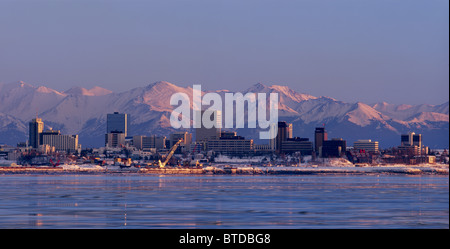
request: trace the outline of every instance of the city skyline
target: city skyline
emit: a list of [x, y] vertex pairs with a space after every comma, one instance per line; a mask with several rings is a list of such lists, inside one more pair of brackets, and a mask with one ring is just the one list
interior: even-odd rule
[[[176, 106], [171, 105], [169, 100], [174, 93], [184, 93], [192, 99], [192, 87], [185, 88], [166, 82], [158, 82], [120, 93], [113, 93], [97, 89], [86, 91], [79, 89], [61, 93], [46, 87], [38, 87], [20, 82], [11, 84], [0, 85], [0, 122], [3, 122], [3, 127], [0, 131], [0, 142], [8, 144], [15, 144], [23, 139], [28, 130], [25, 126], [37, 114], [48, 122], [49, 127], [59, 130], [66, 134], [80, 134], [80, 143], [88, 147], [99, 146], [98, 141], [104, 140], [104, 124], [106, 128], [107, 113], [119, 112], [128, 114], [131, 118], [126, 120], [127, 127], [138, 134], [146, 135], [153, 134], [169, 134], [174, 130], [169, 121], [170, 113]], [[448, 102], [438, 105], [421, 105], [413, 106], [382, 103], [371, 104], [357, 103], [349, 103], [327, 97], [319, 97], [299, 93], [285, 86], [255, 84], [250, 89], [243, 89], [241, 93], [271, 93], [275, 92], [279, 94], [278, 120], [292, 122], [295, 128], [295, 137], [306, 137], [313, 139], [310, 131], [316, 127], [325, 124], [331, 137], [348, 137], [350, 141], [371, 138], [387, 142], [380, 145], [384, 147], [394, 145], [398, 142], [390, 138], [395, 134], [406, 133], [413, 129], [425, 135], [427, 142], [433, 148], [448, 147]], [[245, 123], [245, 128], [238, 131], [245, 136], [258, 139], [255, 135], [258, 129], [248, 129]], [[220, 96], [229, 91], [217, 90]], [[365, 134], [362, 138], [357, 134]]]
[[[225, 140], [233, 139], [242, 140], [246, 138], [238, 136], [238, 132], [214, 127], [210, 128], [203, 127], [194, 129], [195, 140], [192, 140], [192, 133], [185, 131], [177, 131], [170, 133], [168, 138], [160, 134], [152, 134], [148, 136], [141, 134], [126, 135], [127, 130], [126, 126], [128, 114], [115, 112], [107, 114], [108, 120], [106, 124], [105, 139], [105, 147], [122, 147], [126, 142], [138, 149], [143, 149], [143, 139], [153, 139], [153, 141], [145, 141], [146, 145], [152, 144], [153, 148], [157, 148], [155, 138], [163, 138], [169, 143], [168, 146], [160, 144], [160, 148], [172, 147], [176, 142], [181, 139], [183, 144], [190, 150], [190, 144], [201, 144], [224, 139]], [[284, 141], [304, 142], [308, 142], [308, 150], [318, 153], [325, 142], [336, 141], [347, 141], [341, 137], [329, 139], [325, 127], [316, 127], [314, 133], [314, 144], [307, 138], [293, 137], [293, 128], [292, 124], [285, 121], [278, 121], [276, 126], [278, 131], [276, 137], [268, 140], [266, 145], [269, 150], [280, 154], [283, 150]], [[31, 148], [38, 149], [40, 145], [46, 145], [46, 139], [42, 140], [42, 136], [48, 135], [52, 136], [61, 135], [60, 130], [54, 130], [50, 127], [44, 131], [44, 121], [37, 117], [29, 122], [29, 129], [28, 140], [18, 144], [25, 144]], [[417, 134], [411, 130], [408, 134], [401, 134], [400, 139], [400, 146], [416, 146], [421, 149], [422, 145], [422, 134]], [[371, 139], [359, 139], [353, 143], [360, 146], [363, 150], [378, 151], [378, 141], [371, 141]], [[114, 138], [114, 144], [109, 141], [112, 134], [124, 135], [120, 139]], [[111, 129], [112, 126], [120, 127], [125, 130]], [[70, 135], [78, 140], [78, 135]], [[217, 115], [215, 110], [213, 115]]]
[[[140, 166], [136, 160], [153, 161], [145, 164], [155, 166], [157, 158], [160, 170], [169, 164], [187, 167], [191, 166], [200, 167], [199, 159], [214, 162], [215, 156], [259, 157], [263, 155], [265, 159], [259, 158], [258, 164], [264, 164], [268, 161], [267, 157], [272, 157], [282, 158], [285, 163], [294, 163], [297, 167], [300, 162], [307, 160], [315, 161], [321, 158], [341, 158], [359, 167], [360, 165], [377, 164], [381, 162], [390, 164], [401, 163], [412, 165], [424, 163], [429, 164], [436, 164], [436, 155], [440, 154], [439, 150], [433, 151], [426, 145], [422, 143], [422, 135], [411, 131], [398, 137], [400, 141], [398, 146], [380, 149], [379, 142], [368, 139], [359, 139], [350, 146], [345, 138], [328, 138], [325, 127], [315, 127], [314, 143], [307, 138], [293, 137], [293, 125], [283, 120], [276, 123], [277, 136], [266, 144], [258, 145], [253, 143], [253, 139], [248, 139], [232, 131], [221, 131], [216, 127], [206, 128], [202, 127], [195, 129], [196, 139], [192, 141], [192, 133], [176, 131], [171, 133], [168, 139], [160, 134], [125, 136], [124, 130], [128, 114], [116, 112], [108, 116], [104, 147], [83, 149], [78, 142], [78, 135], [67, 136], [51, 129], [42, 132], [43, 124], [42, 119], [33, 119], [29, 124], [30, 131], [29, 138], [29, 143], [18, 143], [17, 147], [2, 146], [7, 149], [6, 156], [31, 164], [45, 164], [46, 159], [53, 157], [61, 159], [64, 155], [84, 157], [90, 153], [93, 162], [105, 165], [105, 160], [101, 161], [100, 157], [108, 158], [112, 156], [115, 164], [123, 167]], [[37, 147], [31, 142], [37, 138], [41, 138]], [[170, 160], [174, 154], [178, 154], [178, 161]], [[41, 129], [37, 129], [37, 123], [41, 124]], [[52, 160], [46, 163], [56, 165]], [[111, 130], [111, 125], [118, 129]], [[443, 154], [448, 153], [444, 148]], [[184, 161], [181, 165], [180, 158]], [[165, 153], [165, 157], [161, 156]]]
[[[306, 158], [315, 161], [320, 158], [347, 158], [349, 163], [360, 165], [376, 164], [382, 161], [393, 164], [397, 163], [414, 164], [428, 163], [435, 164], [437, 151], [431, 151], [428, 146], [422, 144], [422, 135], [411, 131], [400, 136], [400, 145], [379, 150], [379, 142], [368, 139], [359, 139], [349, 146], [345, 137], [328, 139], [327, 132], [324, 127], [315, 127], [314, 143], [307, 138], [293, 137], [293, 125], [283, 120], [276, 123], [277, 135], [266, 144], [260, 145], [254, 144], [252, 139], [247, 139], [232, 131], [222, 131], [216, 127], [207, 128], [203, 127], [195, 129], [196, 139], [192, 141], [192, 133], [176, 131], [171, 133], [168, 139], [160, 134], [153, 134], [149, 136], [138, 135], [126, 136], [127, 114], [115, 112], [107, 115], [108, 117], [104, 147], [84, 149], [78, 143], [78, 135], [67, 136], [51, 129], [43, 132], [43, 121], [37, 117], [29, 123], [30, 132], [29, 137], [29, 143], [19, 143], [15, 149], [8, 148], [7, 158], [17, 158], [21, 155], [21, 160], [27, 158], [29, 164], [34, 160], [39, 160], [46, 156], [57, 156], [74, 154], [81, 157], [90, 153], [103, 151], [103, 157], [107, 156], [108, 152], [114, 154], [114, 163], [129, 167], [137, 159], [152, 160], [154, 166], [155, 158], [160, 158], [162, 153], [166, 153], [164, 163], [159, 159], [159, 167], [164, 168], [175, 153], [184, 158], [183, 166], [200, 166], [198, 159], [205, 160], [208, 156], [213, 162], [216, 155], [235, 156], [274, 156], [284, 158], [285, 162], [293, 163], [297, 165]], [[92, 160], [104, 166], [105, 162], [96, 157]], [[38, 146], [33, 145], [33, 140], [37, 140]], [[259, 164], [264, 164], [264, 160], [260, 159]], [[220, 115], [216, 110], [213, 115]], [[286, 160], [285, 155], [292, 159]], [[189, 162], [189, 158], [195, 159]], [[34, 161], [34, 163], [46, 163]], [[53, 161], [48, 161], [55, 165]]]
[[75, 86], [90, 88], [96, 85], [117, 92], [159, 81], [168, 81], [184, 87], [201, 83], [207, 91], [225, 86], [233, 91], [256, 83], [286, 85], [299, 92], [320, 96], [327, 96], [351, 102], [361, 101], [366, 103], [385, 102], [397, 104], [439, 104], [448, 101], [448, 1], [442, 1], [325, 1], [193, 1], [116, 1], [112, 2], [94, 1], [4, 1], [0, 2], [0, 28], [3, 38], [0, 42], [0, 75], [2, 84], [21, 80], [63, 91]]

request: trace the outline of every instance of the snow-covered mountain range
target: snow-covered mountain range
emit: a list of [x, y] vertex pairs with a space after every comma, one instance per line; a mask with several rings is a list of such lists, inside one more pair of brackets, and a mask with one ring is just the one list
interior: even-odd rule
[[[129, 114], [131, 121], [129, 135], [148, 135], [152, 134], [167, 135], [174, 131], [169, 122], [170, 114], [173, 108], [169, 102], [171, 95], [178, 92], [186, 93], [192, 100], [192, 87], [186, 88], [162, 81], [118, 93], [99, 87], [88, 89], [77, 87], [61, 92], [42, 86], [37, 87], [20, 81], [6, 84], [0, 83], [0, 144], [4, 143], [14, 145], [28, 138], [28, 122], [37, 115], [44, 120], [46, 128], [60, 129], [65, 134], [78, 134], [83, 147], [98, 147], [104, 145], [104, 134], [106, 130], [106, 114], [116, 111]], [[438, 105], [396, 105], [383, 102], [372, 104], [358, 102], [350, 103], [323, 96], [317, 97], [297, 92], [285, 86], [274, 85], [268, 86], [258, 83], [241, 92], [266, 93], [279, 92], [279, 119], [293, 123], [294, 136], [306, 137], [313, 140], [315, 127], [325, 125], [329, 138], [341, 137], [347, 140], [348, 145], [359, 139], [370, 139], [379, 141], [381, 148], [398, 146], [400, 142], [400, 134], [412, 131], [422, 134], [424, 143], [432, 148], [449, 148], [449, 102]], [[244, 128], [237, 131], [240, 135], [257, 140], [258, 134], [257, 130]], [[220, 90], [216, 93], [223, 94], [228, 90]]]

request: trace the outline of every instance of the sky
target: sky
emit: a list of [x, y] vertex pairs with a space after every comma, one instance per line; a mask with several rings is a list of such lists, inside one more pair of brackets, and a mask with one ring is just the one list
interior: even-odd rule
[[119, 1], [79, 0], [0, 0], [0, 83], [23, 81], [36, 86], [43, 85], [62, 92], [76, 85], [87, 88], [100, 86], [116, 92], [122, 92], [158, 81], [167, 81], [183, 87], [201, 84], [203, 90], [227, 89], [233, 91], [243, 91], [258, 82], [267, 85], [285, 85], [298, 92], [319, 96], [329, 96], [342, 101], [372, 103], [384, 101], [395, 104], [441, 104], [449, 100], [449, 2], [445, 0], [270, 0], [163, 0], [148, 1], [124, 0]]

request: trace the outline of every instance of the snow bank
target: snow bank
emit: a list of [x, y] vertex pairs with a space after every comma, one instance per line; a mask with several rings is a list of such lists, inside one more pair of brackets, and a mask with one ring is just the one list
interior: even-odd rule
[[69, 164], [65, 164], [60, 166], [64, 169], [62, 170], [76, 170], [80, 171], [87, 170], [104, 170], [104, 168], [98, 165], [89, 164], [75, 165]]
[[354, 164], [344, 158], [321, 158], [314, 161], [309, 161], [305, 164], [308, 165], [324, 166], [339, 167], [354, 167]]
[[0, 160], [0, 166], [17, 166], [16, 162], [11, 160]]
[[265, 158], [264, 156], [248, 157], [241, 157], [243, 158], [236, 157], [232, 157], [225, 155], [218, 155], [218, 156], [214, 158], [214, 162], [219, 163], [259, 163]]

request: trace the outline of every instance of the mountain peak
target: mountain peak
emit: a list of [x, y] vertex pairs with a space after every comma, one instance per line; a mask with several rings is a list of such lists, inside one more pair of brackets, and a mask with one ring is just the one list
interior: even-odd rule
[[15, 81], [17, 82], [13, 82], [6, 85], [10, 86], [11, 88], [15, 87], [26, 88], [24, 87], [30, 88], [34, 88], [34, 86], [23, 81]]
[[65, 94], [74, 95], [94, 96], [101, 96], [106, 95], [111, 93], [113, 92], [109, 90], [98, 86], [95, 86], [89, 90], [85, 88], [77, 86], [75, 86], [66, 91], [64, 91]]
[[281, 91], [294, 91], [287, 86], [277, 85], [273, 85], [269, 88], [275, 89]]
[[253, 88], [259, 89], [263, 89], [267, 87], [267, 86], [259, 82], [255, 84], [254, 83]]
[[252, 92], [254, 93], [261, 92], [266, 89], [267, 89], [269, 88], [265, 85], [259, 82], [253, 85], [244, 92]]
[[353, 123], [363, 127], [368, 125], [375, 121], [379, 122], [385, 125], [390, 129], [392, 130], [396, 130], [392, 127], [388, 126], [385, 120], [385, 119], [389, 119], [388, 118], [384, 116], [376, 110], [374, 109], [370, 106], [364, 103], [360, 102], [356, 102], [350, 110], [346, 115], [349, 119], [348, 120]]
[[53, 89], [43, 86], [39, 86], [36, 90], [37, 92], [44, 93], [52, 93], [60, 95], [65, 95]]
[[164, 92], [165, 94], [179, 92], [185, 92], [189, 90], [191, 88], [189, 87], [186, 88], [178, 86], [169, 82], [163, 81], [157, 81], [157, 82], [150, 84], [146, 87], [145, 86], [145, 91], [147, 91], [155, 93], [162, 93]]
[[106, 95], [112, 93], [112, 91], [98, 86], [95, 86], [87, 91], [93, 95], [91, 96], [101, 96]]
[[73, 87], [68, 90], [67, 90], [63, 92], [70, 95], [85, 95], [83, 94], [87, 92], [87, 89], [77, 86]]
[[305, 100], [311, 99], [315, 99], [317, 98], [311, 95], [299, 93], [293, 90], [287, 86], [277, 85], [267, 86], [263, 84], [258, 82], [251, 87], [249, 88], [245, 91], [246, 93], [250, 92], [255, 93], [279, 93], [280, 100], [284, 99], [288, 99], [295, 102], [299, 102]]
[[28, 87], [32, 87], [33, 86], [23, 81], [19, 81], [12, 83], [21, 87], [28, 86]]
[[148, 87], [177, 87], [177, 86], [169, 82], [163, 81], [158, 81], [156, 82], [155, 82], [151, 84], [148, 85]]
[[2, 91], [4, 93], [12, 91], [24, 92], [31, 92], [35, 90], [36, 88], [33, 86], [23, 81], [17, 81], [13, 82], [4, 84], [0, 84], [0, 88]]

